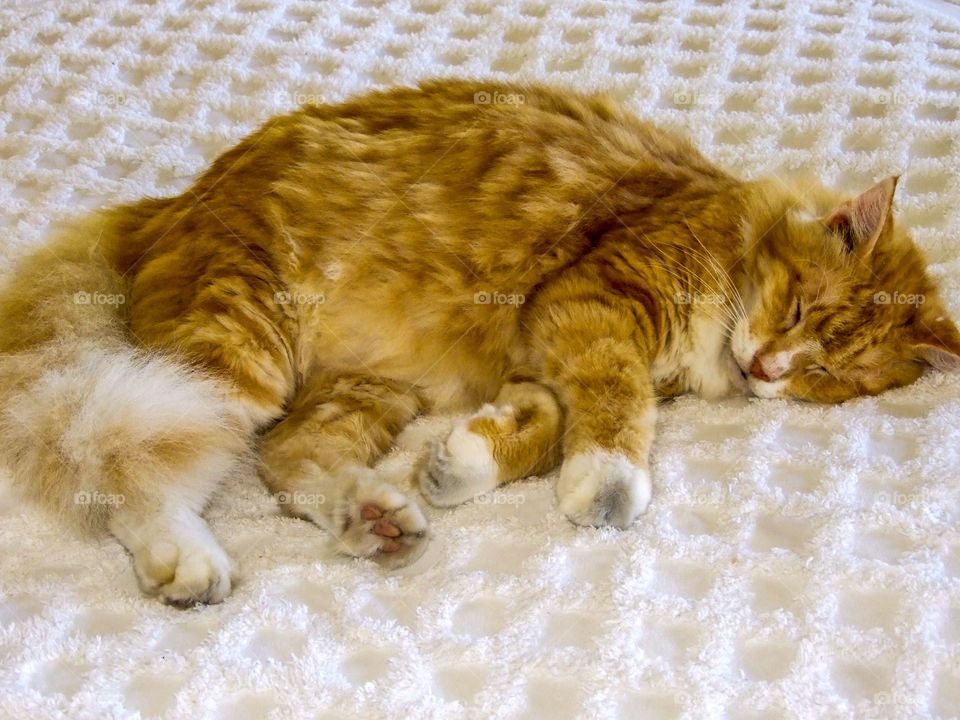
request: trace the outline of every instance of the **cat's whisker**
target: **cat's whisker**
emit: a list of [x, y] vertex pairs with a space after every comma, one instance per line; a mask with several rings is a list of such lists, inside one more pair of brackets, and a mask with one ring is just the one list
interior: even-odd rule
[[[733, 302], [728, 310], [732, 321], [746, 320], [746, 314], [741, 295], [727, 272], [722, 269], [714, 257], [708, 251], [706, 256], [693, 248], [687, 248], [691, 255], [704, 269], [709, 271], [715, 280], [729, 287], [729, 292], [723, 292], [717, 293], [725, 297], [728, 295]], [[691, 229], [691, 233], [703, 248], [703, 244]], [[703, 261], [702, 257], [708, 257], [711, 263], [709, 266]]]
[[694, 256], [700, 263], [706, 267], [702, 260], [703, 256], [709, 259], [711, 264], [709, 268], [714, 275], [714, 278], [719, 280], [723, 286], [724, 280], [730, 288], [732, 297], [741, 305], [739, 309], [743, 310], [742, 298], [728, 271], [721, 267], [715, 257], [707, 249], [702, 241], [692, 229], [688, 223], [685, 223], [691, 235], [703, 249], [704, 253], [691, 249]]
[[[701, 303], [701, 308], [704, 313], [716, 321], [726, 330], [728, 334], [732, 332], [737, 319], [728, 314], [731, 312], [723, 303]], [[670, 275], [680, 282], [682, 287], [688, 283], [689, 278], [685, 278], [677, 271], [667, 265], [665, 258], [661, 256], [661, 262], [660, 266]], [[725, 297], [724, 293], [718, 292], [717, 288], [705, 282], [705, 289], [711, 294], [721, 297]], [[695, 301], [697, 294], [696, 292], [692, 293], [680, 289], [677, 294], [682, 294], [686, 295], [688, 300]], [[705, 308], [715, 308], [721, 313], [719, 316], [715, 313], [709, 312]], [[705, 281], [702, 277], [700, 281]], [[674, 302], [678, 302], [677, 297]]]

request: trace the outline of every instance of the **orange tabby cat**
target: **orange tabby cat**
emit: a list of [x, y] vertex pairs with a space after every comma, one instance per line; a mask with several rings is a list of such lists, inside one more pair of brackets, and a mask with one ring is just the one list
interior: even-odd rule
[[287, 511], [333, 532], [344, 552], [394, 566], [416, 559], [428, 540], [421, 509], [369, 469], [402, 427], [421, 412], [472, 411], [425, 458], [417, 472], [425, 498], [438, 505], [456, 504], [505, 482], [562, 464], [557, 490], [560, 509], [577, 524], [627, 526], [646, 508], [652, 494], [648, 466], [658, 397], [691, 391], [712, 398], [734, 393], [835, 402], [912, 382], [927, 365], [957, 369], [960, 343], [916, 248], [894, 222], [891, 206], [896, 180], [890, 177], [856, 198], [839, 198], [815, 184], [791, 188], [778, 181], [744, 182], [719, 170], [682, 139], [633, 117], [606, 99], [536, 87], [499, 87], [493, 95], [478, 83], [446, 81], [367, 95], [339, 105], [307, 107], [271, 121], [225, 154], [183, 195], [121, 207], [25, 258], [0, 295], [0, 456], [25, 494], [111, 531], [130, 552], [143, 590], [174, 604], [221, 601], [231, 589], [232, 563], [200, 516], [212, 489], [258, 444], [263, 479]]

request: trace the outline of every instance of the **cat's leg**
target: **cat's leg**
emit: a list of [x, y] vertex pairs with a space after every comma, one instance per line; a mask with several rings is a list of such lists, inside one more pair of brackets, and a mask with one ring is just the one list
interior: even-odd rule
[[457, 421], [449, 435], [443, 441], [435, 443], [417, 471], [421, 493], [432, 505], [449, 506], [459, 504], [491, 490], [503, 483], [552, 470], [560, 462], [563, 419], [562, 412], [552, 392], [542, 385], [531, 382], [506, 383], [492, 404], [486, 405], [474, 414]]
[[116, 478], [111, 486], [120, 502], [111, 512], [107, 527], [131, 555], [133, 567], [142, 591], [169, 604], [183, 607], [201, 603], [219, 603], [229, 595], [236, 578], [236, 566], [201, 516], [209, 498], [224, 477], [242, 467], [254, 429], [242, 404], [233, 391], [220, 382], [178, 367], [162, 374], [156, 371], [169, 365], [155, 361], [136, 369], [143, 377], [124, 377], [125, 392], [114, 374], [111, 389], [114, 407], [100, 414], [98, 420], [120, 413], [126, 425], [114, 428], [111, 439], [103, 438], [97, 451], [109, 458], [108, 446], [116, 447], [118, 458], [108, 472]]
[[556, 490], [561, 511], [573, 522], [582, 525], [627, 527], [648, 507], [652, 492], [647, 460], [655, 434], [656, 398], [649, 370], [651, 352], [644, 348], [654, 347], [655, 324], [613, 303], [592, 303], [585, 308], [582, 296], [572, 295], [569, 301], [558, 297], [547, 312], [535, 317], [535, 342], [544, 379], [556, 393], [565, 412], [564, 458]]
[[309, 520], [332, 533], [342, 553], [359, 557], [370, 557], [386, 567], [397, 567], [414, 561], [427, 545], [427, 522], [418, 506], [393, 486], [380, 481], [370, 466], [389, 447], [397, 433], [419, 413], [420, 402], [413, 389], [399, 383], [357, 375], [313, 378], [297, 395], [287, 416], [265, 436], [261, 451], [262, 477], [286, 513]]
[[217, 540], [200, 514], [209, 494], [215, 488], [218, 478], [210, 477], [205, 488], [193, 482], [193, 497], [172, 485], [155, 494], [155, 504], [134, 503], [118, 509], [109, 522], [110, 531], [130, 553], [138, 583], [145, 594], [158, 597], [168, 604], [185, 607], [200, 603], [219, 603], [229, 595], [236, 578], [236, 566]]
[[[67, 353], [49, 347], [22, 359], [22, 371], [14, 373], [14, 387], [7, 386], [0, 415], [0, 454], [9, 459], [13, 486], [63, 517], [90, 529], [108, 529], [130, 553], [135, 574], [144, 592], [174, 605], [221, 601], [231, 590], [232, 562], [199, 517], [208, 497], [247, 451], [250, 432], [226, 386], [180, 363], [122, 347], [110, 349], [81, 345]], [[16, 359], [9, 359], [3, 368], [10, 370]]]
[[[171, 603], [217, 602], [230, 592], [233, 564], [201, 515], [209, 496], [240, 460], [250, 459], [255, 432], [280, 418], [296, 383], [291, 348], [295, 330], [286, 307], [274, 301], [278, 285], [250, 244], [231, 240], [225, 245], [235, 251], [233, 255], [222, 249], [222, 239], [198, 233], [181, 239], [182, 255], [159, 255], [139, 269], [132, 292], [130, 325], [138, 340], [150, 350], [190, 361], [183, 371], [190, 382], [179, 388], [169, 383], [135, 386], [128, 391], [131, 402], [149, 389], [164, 401], [165, 413], [147, 413], [142, 426], [156, 429], [158, 450], [169, 460], [165, 466], [144, 462], [131, 468], [131, 481], [142, 491], [111, 518], [110, 530], [131, 553], [141, 587]], [[208, 247], [219, 242], [222, 251], [198, 275], [178, 276], [181, 267], [194, 268], [195, 247]]]

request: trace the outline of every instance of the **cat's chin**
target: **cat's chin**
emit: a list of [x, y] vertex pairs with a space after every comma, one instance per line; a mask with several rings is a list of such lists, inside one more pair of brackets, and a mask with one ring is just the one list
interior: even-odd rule
[[771, 382], [761, 380], [752, 377], [748, 379], [749, 390], [756, 397], [769, 399], [786, 397], [785, 389], [787, 384], [785, 380], [779, 380]]

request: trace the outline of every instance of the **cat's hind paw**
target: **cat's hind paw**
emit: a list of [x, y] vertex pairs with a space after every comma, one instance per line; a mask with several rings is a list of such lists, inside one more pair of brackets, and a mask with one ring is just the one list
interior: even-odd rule
[[646, 510], [651, 498], [651, 481], [647, 470], [635, 464], [622, 454], [600, 450], [578, 453], [563, 462], [557, 488], [560, 510], [575, 524], [589, 526], [611, 526], [621, 528], [628, 528], [640, 514]]
[[397, 568], [412, 563], [422, 555], [429, 541], [428, 525], [425, 516], [416, 504], [391, 485], [373, 480], [359, 482], [356, 492], [349, 501], [340, 520], [342, 530], [337, 536], [338, 549], [343, 553], [351, 556], [368, 558], [389, 569]]
[[490, 448], [490, 443], [485, 437], [470, 430], [467, 419], [458, 422], [445, 440], [433, 442], [428, 454], [418, 469], [417, 478], [421, 493], [430, 504], [440, 507], [448, 507], [460, 504], [495, 489], [498, 484], [499, 468]]

